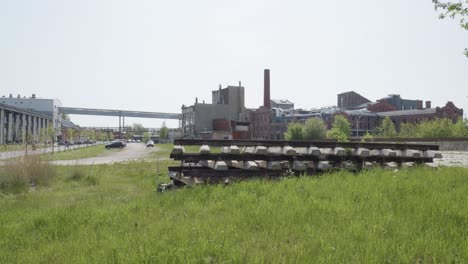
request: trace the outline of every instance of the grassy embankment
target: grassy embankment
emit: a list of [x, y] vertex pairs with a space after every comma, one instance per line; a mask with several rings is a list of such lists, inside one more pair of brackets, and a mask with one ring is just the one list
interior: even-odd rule
[[118, 151], [122, 151], [119, 149], [106, 149], [104, 145], [94, 145], [92, 146], [79, 148], [67, 150], [65, 151], [56, 152], [53, 154], [50, 153], [44, 154], [48, 160], [70, 160], [81, 159], [99, 156], [107, 152]]
[[[245, 262], [288, 263], [346, 262], [363, 263], [375, 262], [400, 263], [465, 263], [468, 259], [468, 170], [460, 168], [443, 168], [435, 170], [421, 168], [398, 171], [372, 170], [355, 175], [345, 172], [312, 177], [290, 178], [277, 182], [259, 180], [239, 183], [228, 186], [205, 186], [165, 193], [155, 193], [157, 184], [168, 180], [165, 171], [155, 175], [156, 162], [138, 162], [127, 164], [88, 166], [59, 166], [56, 177], [50, 180], [47, 186], [41, 186], [26, 193], [0, 195], [0, 263], [191, 263]], [[160, 167], [165, 168], [175, 161], [161, 160]], [[169, 149], [164, 146], [162, 152], [166, 158]]]

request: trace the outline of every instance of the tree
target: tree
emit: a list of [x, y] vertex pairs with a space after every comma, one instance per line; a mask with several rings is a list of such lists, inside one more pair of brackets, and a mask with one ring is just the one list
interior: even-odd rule
[[326, 137], [326, 126], [322, 119], [318, 118], [309, 118], [305, 123], [302, 128], [302, 133], [303, 139], [308, 140], [318, 139], [322, 139]]
[[288, 140], [302, 140], [303, 138], [303, 125], [299, 124], [301, 123], [297, 123], [293, 122], [295, 123], [290, 123], [288, 126], [287, 131], [284, 135], [285, 139]]
[[142, 124], [138, 123], [133, 123], [131, 127], [131, 131], [138, 132], [146, 132], [147, 130]]
[[382, 120], [382, 121], [378, 128], [378, 135], [385, 138], [395, 138], [397, 135], [396, 129], [394, 124], [392, 120], [387, 116]]
[[143, 142], [145, 142], [151, 139], [151, 134], [149, 132], [145, 132], [143, 135], [143, 139], [142, 137]]
[[[442, 19], [449, 17], [453, 19], [460, 18], [460, 24], [463, 29], [468, 30], [468, 0], [461, 0], [458, 2], [444, 1], [436, 0], [432, 0], [435, 6], [435, 11], [440, 11], [439, 18]], [[465, 54], [468, 58], [468, 49], [465, 49]]]
[[414, 138], [419, 136], [419, 132], [418, 131], [419, 127], [417, 124], [411, 123], [402, 123], [401, 122], [400, 127], [399, 137], [404, 138]]
[[463, 137], [467, 136], [467, 129], [465, 126], [464, 122], [462, 118], [459, 118], [455, 124], [453, 126], [452, 135], [455, 137]]
[[64, 113], [61, 113], [61, 117], [63, 120], [67, 120], [70, 121], [70, 119], [68, 115]]
[[160, 139], [168, 139], [169, 130], [165, 123], [165, 121], [164, 121], [161, 128], [159, 132], [159, 135]]
[[345, 116], [341, 115], [336, 115], [334, 119], [335, 119], [332, 125], [332, 129], [327, 133], [327, 137], [333, 139], [340, 141], [349, 141], [349, 138], [351, 134], [351, 125], [347, 118]]

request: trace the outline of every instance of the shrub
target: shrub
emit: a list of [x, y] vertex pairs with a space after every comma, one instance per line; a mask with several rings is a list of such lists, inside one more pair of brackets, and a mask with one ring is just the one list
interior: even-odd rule
[[395, 138], [397, 135], [396, 129], [394, 124], [390, 117], [386, 116], [382, 121], [378, 128], [378, 132], [379, 136], [386, 138]]
[[324, 121], [319, 118], [309, 118], [305, 123], [302, 129], [303, 139], [308, 140], [318, 139], [322, 139], [326, 137], [326, 127]]
[[347, 118], [341, 115], [336, 115], [333, 123], [332, 128], [327, 134], [327, 137], [333, 139], [340, 141], [348, 141], [351, 134], [351, 126]]
[[288, 126], [287, 131], [284, 135], [285, 139], [288, 140], [302, 140], [303, 138], [303, 126], [299, 123], [290, 123]]

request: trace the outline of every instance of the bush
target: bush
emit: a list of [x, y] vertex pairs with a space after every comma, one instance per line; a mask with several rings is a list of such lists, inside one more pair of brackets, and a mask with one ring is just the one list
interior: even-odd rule
[[394, 124], [390, 117], [386, 116], [382, 121], [378, 128], [378, 132], [379, 136], [386, 138], [395, 138], [397, 135], [396, 129]]
[[288, 140], [302, 140], [303, 138], [303, 125], [302, 125], [299, 123], [290, 123], [288, 126], [287, 131], [284, 135], [285, 139]]
[[303, 139], [308, 140], [318, 139], [322, 139], [326, 137], [326, 127], [324, 121], [319, 118], [309, 118], [305, 123], [302, 129]]
[[327, 133], [327, 137], [333, 139], [340, 141], [348, 141], [351, 134], [351, 126], [347, 118], [342, 115], [337, 115], [332, 126], [332, 129]]

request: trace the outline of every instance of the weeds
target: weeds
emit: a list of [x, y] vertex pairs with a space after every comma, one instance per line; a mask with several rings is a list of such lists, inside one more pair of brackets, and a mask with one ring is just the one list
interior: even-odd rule
[[35, 186], [40, 185], [47, 186], [52, 178], [57, 175], [56, 168], [38, 155], [32, 155], [17, 159], [6, 161], [5, 165], [0, 167], [0, 190], [7, 192], [17, 193], [25, 190], [30, 186]]

